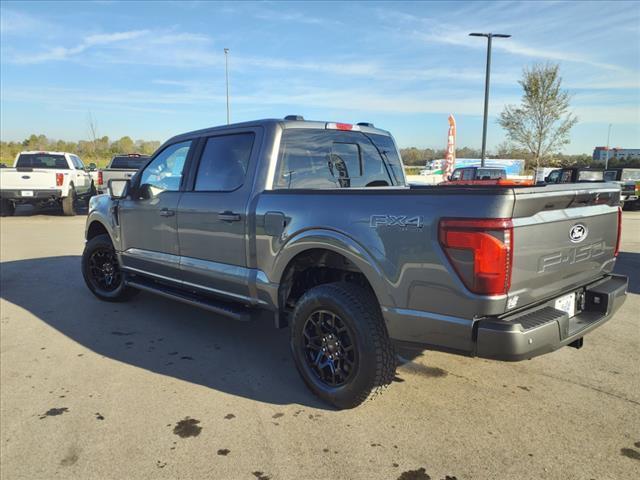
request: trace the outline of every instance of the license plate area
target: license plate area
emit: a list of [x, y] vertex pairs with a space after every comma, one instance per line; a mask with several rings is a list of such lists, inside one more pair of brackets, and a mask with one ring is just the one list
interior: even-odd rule
[[556, 299], [554, 303], [554, 308], [561, 311], [566, 312], [569, 318], [570, 318], [576, 315], [576, 292], [572, 292], [572, 293], [564, 295]]
[[22, 190], [21, 192], [21, 196], [24, 197], [32, 197], [34, 196], [34, 192], [32, 191], [26, 190]]

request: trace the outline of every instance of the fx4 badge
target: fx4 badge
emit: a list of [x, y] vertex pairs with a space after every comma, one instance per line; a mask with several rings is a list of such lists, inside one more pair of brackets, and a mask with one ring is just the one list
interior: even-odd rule
[[370, 227], [375, 228], [382, 226], [406, 228], [407, 227], [423, 228], [423, 217], [421, 216], [388, 215], [372, 215], [370, 218]]

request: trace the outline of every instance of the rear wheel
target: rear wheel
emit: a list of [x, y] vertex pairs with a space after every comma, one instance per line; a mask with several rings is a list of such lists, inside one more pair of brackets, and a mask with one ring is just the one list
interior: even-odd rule
[[116, 302], [125, 301], [129, 299], [139, 291], [127, 286], [126, 286], [114, 248], [108, 235], [104, 234], [95, 237], [88, 241], [85, 247], [82, 258], [82, 272], [86, 284], [93, 294], [102, 300]]
[[395, 363], [393, 349], [376, 299], [370, 292], [357, 285], [342, 282], [322, 285], [310, 289], [299, 301], [293, 313], [290, 344], [297, 368], [306, 384], [317, 396], [341, 409], [355, 407], [381, 393], [391, 382], [395, 373]]
[[15, 206], [13, 202], [7, 199], [1, 199], [0, 206], [0, 215], [3, 217], [7, 216], [11, 216], [14, 214], [15, 210]]
[[67, 197], [62, 198], [62, 211], [65, 216], [72, 216], [76, 215], [75, 205], [76, 199], [76, 194], [75, 189], [72, 185], [69, 189]]

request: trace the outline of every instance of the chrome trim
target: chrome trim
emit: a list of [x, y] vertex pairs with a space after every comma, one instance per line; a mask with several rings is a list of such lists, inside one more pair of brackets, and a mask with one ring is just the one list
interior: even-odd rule
[[273, 190], [273, 187], [275, 179], [275, 172], [278, 159], [279, 152], [283, 128], [281, 126], [277, 126], [274, 137], [274, 141], [269, 161], [269, 167], [267, 173], [264, 189], [265, 191], [269, 190]]
[[153, 277], [172, 282], [178, 284], [183, 284], [183, 282], [170, 277], [150, 272], [132, 267], [123, 265], [119, 266], [123, 270], [130, 271], [141, 274]]
[[130, 248], [120, 253], [121, 254], [136, 258], [154, 262], [157, 263], [177, 265], [181, 264], [180, 263], [180, 256], [176, 255], [170, 254], [154, 251], [135, 248]]

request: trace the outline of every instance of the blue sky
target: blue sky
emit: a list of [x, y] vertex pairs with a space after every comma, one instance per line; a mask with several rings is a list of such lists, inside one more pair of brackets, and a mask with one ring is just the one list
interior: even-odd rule
[[352, 122], [369, 121], [392, 132], [401, 146], [445, 147], [448, 113], [455, 114], [458, 125], [458, 146], [480, 147], [481, 141], [485, 52], [485, 40], [466, 36], [474, 30], [513, 34], [512, 39], [494, 41], [488, 146], [494, 149], [505, 137], [495, 118], [506, 103], [518, 103], [522, 92], [517, 82], [524, 66], [547, 61], [560, 62], [565, 85], [573, 95], [572, 105], [581, 122], [574, 129], [566, 153], [590, 153], [595, 145], [605, 145], [608, 123], [613, 123], [611, 145], [640, 148], [640, 2], [411, 2], [327, 3], [267, 2], [253, 3], [165, 2], [1, 2], [1, 139], [21, 140], [31, 133], [42, 133], [53, 138], [71, 140], [88, 138], [88, 112], [95, 118], [99, 135], [163, 140], [177, 133], [225, 123], [224, 47], [230, 48], [231, 121], [299, 114], [311, 119]]

